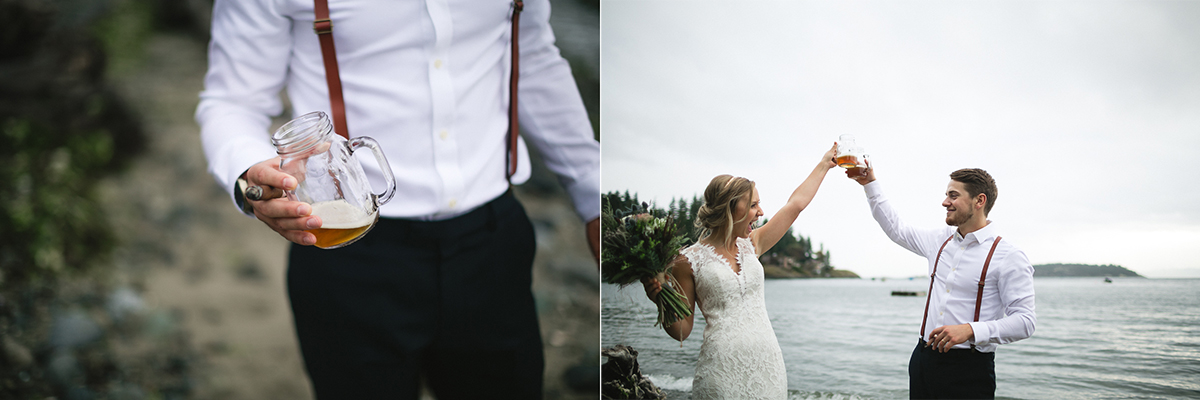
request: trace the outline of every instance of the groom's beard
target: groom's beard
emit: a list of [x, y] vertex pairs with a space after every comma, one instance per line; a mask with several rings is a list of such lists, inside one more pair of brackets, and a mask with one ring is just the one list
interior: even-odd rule
[[956, 211], [950, 215], [946, 217], [946, 221], [947, 225], [952, 226], [959, 226], [968, 221], [975, 215], [973, 211], [965, 215]]

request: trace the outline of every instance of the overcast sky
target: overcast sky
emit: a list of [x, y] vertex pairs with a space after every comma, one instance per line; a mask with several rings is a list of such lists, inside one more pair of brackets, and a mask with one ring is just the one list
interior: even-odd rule
[[[950, 1], [720, 2], [604, 0], [601, 15], [603, 192], [628, 190], [663, 206], [672, 198], [699, 195], [713, 176], [728, 172], [757, 182], [765, 212], [771, 216], [841, 134], [853, 134], [870, 155], [885, 191], [906, 223], [927, 227], [944, 226], [943, 198], [950, 171], [967, 167], [984, 168], [996, 179], [1000, 193], [990, 217], [1002, 235], [1025, 251], [1033, 263], [1119, 264], [1149, 277], [1200, 277], [1200, 52], [1200, 1]], [[839, 169], [829, 172], [815, 200], [794, 223], [794, 230], [831, 250], [834, 265], [865, 277], [925, 275], [926, 261], [891, 242], [871, 218], [863, 190]]]

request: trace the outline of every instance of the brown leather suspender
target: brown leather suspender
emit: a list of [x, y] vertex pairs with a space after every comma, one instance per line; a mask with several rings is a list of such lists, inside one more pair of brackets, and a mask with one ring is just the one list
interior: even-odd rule
[[927, 293], [927, 301], [922, 321], [921, 334], [922, 341], [925, 337], [926, 322], [928, 315], [928, 310], [932, 294], [932, 290], [938, 264], [940, 260], [940, 256], [945, 247], [953, 237], [952, 234], [943, 244], [939, 249], [933, 271], [930, 277], [930, 287]]
[[519, 133], [517, 100], [519, 69], [519, 20], [520, 14], [523, 10], [523, 0], [515, 0], [512, 18], [511, 51], [512, 57], [509, 87], [510, 94], [509, 117], [510, 122], [507, 137], [507, 151], [509, 156], [506, 161], [506, 179], [511, 182], [512, 176], [516, 174], [518, 159], [518, 142], [517, 138]]
[[342, 88], [332, 33], [333, 25], [330, 19], [330, 12], [328, 6], [328, 0], [315, 0], [314, 14], [315, 12], [314, 30], [318, 36], [322, 53], [331, 106], [331, 110], [334, 122], [334, 131], [345, 138], [349, 139]]
[[[978, 290], [973, 323], [978, 321], [981, 307], [985, 278], [993, 255], [995, 250], [1002, 238], [1001, 236], [997, 236], [990, 250], [983, 266], [978, 285]], [[926, 321], [928, 317], [928, 312], [934, 280], [936, 275], [937, 266], [941, 255], [945, 247], [953, 237], [953, 235], [943, 243], [938, 252], [933, 271], [930, 277], [930, 288], [927, 294], [927, 301], [922, 321], [921, 334], [921, 339], [925, 341], [925, 335]]]
[[[328, 0], [315, 0], [314, 12], [315, 16], [314, 29], [319, 38], [326, 75], [335, 130], [341, 136], [349, 139], [342, 88], [332, 33], [333, 25], [330, 19]], [[518, 102], [519, 52], [519, 17], [523, 9], [523, 0], [515, 0], [512, 17], [512, 43], [511, 70], [509, 84], [510, 99], [509, 112], [509, 130], [507, 134], [506, 147], [507, 154], [505, 176], [510, 182], [517, 169], [518, 159], [517, 148], [519, 129], [517, 107]]]
[[978, 322], [981, 306], [983, 291], [986, 275], [992, 256], [1002, 237], [997, 236], [991, 248], [985, 261], [978, 285], [978, 289], [977, 298], [973, 322]]

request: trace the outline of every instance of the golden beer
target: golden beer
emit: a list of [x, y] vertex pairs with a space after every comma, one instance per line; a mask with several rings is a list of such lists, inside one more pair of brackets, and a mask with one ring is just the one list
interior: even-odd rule
[[848, 169], [858, 167], [858, 156], [851, 154], [844, 155], [838, 156], [835, 159], [839, 167], [848, 168]]
[[867, 169], [863, 167], [859, 166], [853, 166], [847, 168], [848, 172], [848, 176], [853, 177], [863, 177], [867, 176]]
[[378, 213], [366, 214], [360, 209], [353, 206], [344, 200], [334, 200], [313, 204], [313, 214], [321, 218], [323, 224], [320, 228], [305, 230], [317, 236], [315, 246], [325, 249], [338, 248], [349, 244], [361, 237], [377, 222]]

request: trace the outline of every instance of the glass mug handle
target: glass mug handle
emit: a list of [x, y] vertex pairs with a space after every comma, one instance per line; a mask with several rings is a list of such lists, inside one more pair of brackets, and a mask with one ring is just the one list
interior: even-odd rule
[[859, 163], [854, 168], [858, 169], [858, 176], [863, 177], [868, 176], [868, 171], [869, 165], [868, 163], [869, 157], [867, 154], [863, 154], [859, 157]]
[[392, 171], [377, 142], [373, 139], [369, 137], [360, 136], [349, 140], [347, 144], [351, 154], [360, 147], [366, 147], [370, 149], [374, 155], [384, 176], [387, 187], [383, 193], [376, 195], [375, 201], [377, 206], [387, 203], [393, 197], [396, 187], [396, 183]]

